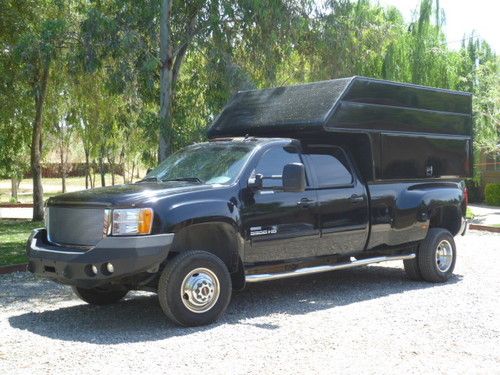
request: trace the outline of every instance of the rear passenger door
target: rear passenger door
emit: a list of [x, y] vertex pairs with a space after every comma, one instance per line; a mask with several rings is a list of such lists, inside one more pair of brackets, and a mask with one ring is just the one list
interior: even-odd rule
[[310, 145], [304, 153], [314, 181], [314, 187], [317, 192], [320, 230], [321, 237], [317, 249], [316, 255], [346, 254], [364, 249], [369, 233], [369, 214], [368, 199], [365, 187], [358, 178], [351, 163], [343, 149], [335, 146], [319, 145]]

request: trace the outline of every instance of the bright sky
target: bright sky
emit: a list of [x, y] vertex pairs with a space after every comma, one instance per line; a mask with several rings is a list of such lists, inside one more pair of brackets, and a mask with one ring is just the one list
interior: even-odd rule
[[[500, 54], [500, 0], [440, 0], [440, 6], [444, 9], [445, 15], [445, 27], [448, 43], [451, 48], [456, 49], [460, 47], [463, 36], [468, 35], [473, 31], [483, 39], [487, 41], [496, 52]], [[413, 13], [417, 8], [421, 0], [378, 0], [382, 6], [392, 5], [398, 8], [407, 21], [411, 20]]]

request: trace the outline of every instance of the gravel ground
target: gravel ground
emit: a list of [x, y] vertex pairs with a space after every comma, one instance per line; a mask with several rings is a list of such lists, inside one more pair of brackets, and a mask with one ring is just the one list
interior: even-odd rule
[[454, 277], [448, 283], [436, 285], [405, 280], [402, 261], [302, 278], [253, 285], [235, 295], [224, 318], [216, 325], [194, 329], [183, 329], [174, 326], [164, 318], [154, 295], [136, 292], [115, 306], [95, 307], [84, 304], [74, 297], [69, 288], [20, 273], [0, 276], [0, 374], [35, 373], [117, 373], [140, 372], [177, 374], [198, 371], [209, 374], [341, 373], [407, 373], [500, 374], [500, 235], [470, 231], [464, 238], [457, 238], [459, 257]]

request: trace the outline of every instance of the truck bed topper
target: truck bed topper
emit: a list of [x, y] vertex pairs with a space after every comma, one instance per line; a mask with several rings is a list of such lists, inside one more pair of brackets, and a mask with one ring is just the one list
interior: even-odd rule
[[351, 77], [292, 86], [238, 92], [229, 102], [207, 132], [210, 138], [218, 137], [251, 135], [258, 136], [287, 136], [297, 138], [328, 137], [342, 134], [344, 140], [348, 134], [358, 138], [367, 137], [367, 150], [358, 150], [358, 152], [369, 152], [373, 163], [371, 171], [364, 176], [369, 180], [386, 180], [416, 178], [458, 178], [471, 176], [472, 138], [472, 96], [468, 93], [355, 76]]

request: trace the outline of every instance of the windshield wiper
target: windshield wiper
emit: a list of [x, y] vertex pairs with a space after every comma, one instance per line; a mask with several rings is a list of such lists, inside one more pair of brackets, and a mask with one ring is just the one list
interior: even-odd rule
[[137, 182], [139, 183], [142, 182], [147, 182], [152, 181], [156, 182], [161, 181], [157, 178], [159, 177], [146, 177]]
[[165, 179], [161, 179], [162, 182], [177, 181], [184, 181], [196, 183], [200, 184], [204, 183], [199, 178], [195, 177], [180, 177], [182, 178]]

